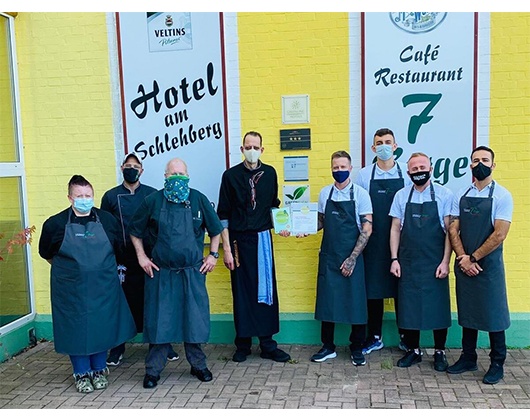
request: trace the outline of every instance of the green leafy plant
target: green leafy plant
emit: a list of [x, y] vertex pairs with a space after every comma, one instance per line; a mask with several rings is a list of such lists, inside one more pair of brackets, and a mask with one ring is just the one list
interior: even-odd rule
[[[31, 244], [32, 240], [32, 236], [36, 229], [34, 225], [33, 226], [25, 228], [19, 232], [14, 234], [0, 249], [0, 261], [4, 260], [3, 254], [4, 255], [13, 253], [15, 246], [23, 246], [27, 244]], [[4, 238], [6, 234], [0, 233], [0, 239]]]

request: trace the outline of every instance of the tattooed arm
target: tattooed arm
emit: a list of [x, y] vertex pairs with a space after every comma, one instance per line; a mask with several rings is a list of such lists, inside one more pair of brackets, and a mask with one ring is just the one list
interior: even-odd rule
[[361, 231], [358, 238], [354, 248], [351, 254], [342, 264], [340, 268], [343, 276], [347, 277], [351, 276], [354, 270], [356, 263], [357, 257], [359, 256], [366, 246], [369, 238], [372, 232], [372, 214], [366, 215], [361, 215]]

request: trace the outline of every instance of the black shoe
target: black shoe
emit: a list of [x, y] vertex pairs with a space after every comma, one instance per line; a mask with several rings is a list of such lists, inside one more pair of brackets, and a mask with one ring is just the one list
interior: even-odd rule
[[356, 366], [362, 366], [366, 365], [366, 359], [361, 349], [352, 351], [351, 356], [351, 360], [353, 365]]
[[503, 365], [500, 364], [495, 362], [492, 362], [488, 370], [483, 379], [483, 383], [486, 384], [496, 384], [503, 378], [504, 374]]
[[261, 352], [260, 357], [264, 359], [270, 359], [277, 362], [286, 362], [290, 360], [291, 359], [289, 354], [280, 349], [276, 348], [274, 351], [270, 352]]
[[469, 371], [475, 371], [478, 369], [476, 361], [468, 360], [470, 359], [465, 359], [463, 355], [461, 355], [457, 362], [454, 365], [450, 366], [446, 369], [447, 373], [452, 374], [458, 374], [463, 373]]
[[123, 357], [123, 354], [119, 353], [110, 353], [106, 361], [106, 365], [109, 366], [116, 366], [120, 365], [121, 361]]
[[237, 349], [232, 358], [233, 361], [236, 362], [244, 362], [247, 358], [247, 356], [251, 354], [251, 350], [245, 350]]
[[405, 356], [398, 360], [397, 365], [398, 367], [402, 367], [407, 368], [422, 361], [422, 356], [420, 350], [418, 353], [414, 350], [408, 350], [405, 355]]
[[180, 358], [177, 352], [172, 349], [171, 349], [168, 354], [167, 359], [169, 361], [176, 361]]
[[160, 376], [159, 375], [157, 376], [156, 377], [148, 374], [146, 374], [143, 381], [143, 387], [148, 389], [153, 388], [155, 388], [157, 385], [158, 380], [160, 380]]
[[212, 374], [209, 370], [208, 368], [202, 369], [202, 370], [192, 367], [190, 372], [192, 376], [196, 376], [200, 381], [204, 382], [208, 382], [212, 380], [213, 378]]
[[448, 363], [446, 358], [445, 351], [441, 350], [436, 350], [434, 356], [434, 369], [437, 371], [442, 372], [446, 371], [448, 367]]
[[336, 352], [333, 350], [328, 349], [324, 347], [322, 347], [319, 351], [312, 356], [310, 360], [313, 362], [323, 362], [326, 360], [334, 358], [337, 356]]

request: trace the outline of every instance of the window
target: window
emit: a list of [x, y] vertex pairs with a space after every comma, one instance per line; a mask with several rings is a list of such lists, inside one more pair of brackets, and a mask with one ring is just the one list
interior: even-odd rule
[[[27, 214], [26, 183], [23, 158], [19, 108], [19, 99], [16, 62], [14, 32], [14, 17], [0, 12], [0, 233], [4, 235], [0, 242], [0, 250], [4, 247], [8, 239], [28, 226]], [[11, 253], [2, 252], [3, 259], [0, 263], [0, 334], [6, 333], [33, 318], [34, 310], [32, 284], [30, 280], [31, 266], [29, 247], [16, 246]]]

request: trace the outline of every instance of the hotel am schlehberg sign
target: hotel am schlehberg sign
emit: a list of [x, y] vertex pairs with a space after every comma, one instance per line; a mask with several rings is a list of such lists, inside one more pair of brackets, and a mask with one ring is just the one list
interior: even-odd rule
[[217, 202], [221, 177], [226, 167], [226, 155], [227, 133], [225, 113], [224, 59], [221, 46], [222, 35], [221, 14], [215, 13], [162, 12], [142, 13], [117, 13], [117, 22], [122, 100], [122, 112], [126, 152], [135, 151], [143, 160], [144, 171], [142, 182], [158, 189], [162, 188], [166, 162], [178, 156], [187, 162], [190, 176], [190, 186], [200, 190], [213, 202]]
[[364, 162], [369, 165], [375, 156], [370, 149], [376, 129], [386, 127], [393, 130], [399, 147], [396, 153], [399, 162], [406, 163], [412, 152], [422, 152], [431, 157], [434, 180], [455, 191], [471, 182], [469, 155], [476, 141], [476, 41], [477, 31], [474, 13], [414, 12], [391, 12], [387, 13], [364, 13], [362, 22], [364, 44], [363, 71], [364, 147]]

